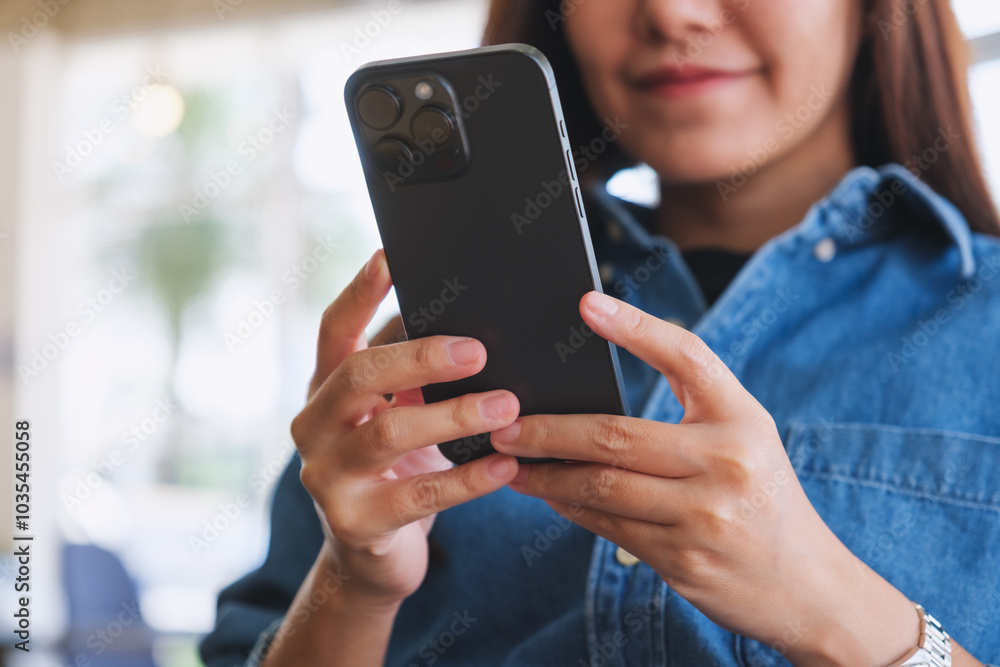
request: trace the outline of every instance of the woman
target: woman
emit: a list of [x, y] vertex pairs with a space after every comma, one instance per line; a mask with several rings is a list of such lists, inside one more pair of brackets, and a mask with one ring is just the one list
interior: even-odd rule
[[[953, 664], [960, 667], [1000, 662], [1000, 453], [995, 414], [1000, 391], [991, 336], [1000, 324], [1000, 227], [975, 155], [958, 33], [947, 0], [567, 0], [562, 3], [494, 0], [485, 42], [529, 41], [547, 54], [556, 69], [574, 145], [586, 145], [612, 119], [623, 132], [580, 176], [591, 183], [588, 211], [607, 295], [586, 294], [579, 310], [593, 331], [619, 345], [633, 417], [518, 415], [517, 398], [502, 390], [423, 406], [417, 386], [473, 375], [486, 361], [478, 341], [438, 337], [369, 347], [363, 331], [391, 286], [383, 256], [378, 252], [324, 314], [309, 401], [291, 427], [302, 460], [292, 464], [277, 491], [268, 563], [221, 595], [218, 627], [201, 648], [209, 666], [244, 660], [263, 665], [850, 665]], [[614, 199], [600, 185], [612, 170], [641, 161], [659, 174], [662, 202], [655, 212]], [[449, 467], [432, 444], [487, 430], [499, 453], [458, 468]], [[948, 658], [943, 643], [920, 636], [937, 622], [953, 637]], [[514, 456], [556, 457], [585, 463], [518, 465]]]

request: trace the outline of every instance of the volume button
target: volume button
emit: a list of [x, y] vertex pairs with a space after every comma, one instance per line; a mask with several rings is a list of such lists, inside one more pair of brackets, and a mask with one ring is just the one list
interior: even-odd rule
[[578, 186], [574, 186], [575, 198], [580, 218], [585, 218], [580, 188]]
[[562, 119], [560, 119], [559, 123], [561, 135], [565, 138], [566, 137], [566, 133], [564, 123]]
[[566, 151], [567, 165], [567, 170], [570, 179], [575, 181], [576, 179], [574, 164], [571, 152], [568, 148]]

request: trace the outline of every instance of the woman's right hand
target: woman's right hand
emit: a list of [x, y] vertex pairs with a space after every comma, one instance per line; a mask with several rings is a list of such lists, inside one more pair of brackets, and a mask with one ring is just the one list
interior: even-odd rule
[[292, 422], [292, 435], [302, 460], [301, 481], [315, 503], [327, 538], [320, 557], [344, 574], [344, 594], [356, 603], [389, 610], [417, 590], [426, 573], [428, 559], [427, 536], [437, 512], [492, 492], [506, 485], [516, 475], [517, 463], [514, 457], [496, 454], [453, 468], [436, 447], [437, 443], [499, 429], [515, 421], [520, 408], [514, 394], [502, 390], [466, 395], [425, 406], [419, 387], [474, 375], [484, 367], [487, 353], [480, 342], [469, 338], [438, 336], [369, 347], [364, 331], [392, 285], [383, 252], [379, 250], [323, 314], [318, 343], [317, 363], [306, 406]]

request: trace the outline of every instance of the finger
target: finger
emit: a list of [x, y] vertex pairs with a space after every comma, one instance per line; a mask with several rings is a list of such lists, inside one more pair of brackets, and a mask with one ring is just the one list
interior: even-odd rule
[[392, 468], [396, 462], [410, 452], [458, 438], [483, 433], [510, 423], [517, 417], [519, 406], [516, 396], [509, 391], [498, 390], [489, 392], [466, 395], [426, 405], [394, 408], [383, 412], [354, 430], [348, 438], [347, 443], [337, 454], [342, 470], [380, 474]]
[[404, 390], [398, 391], [393, 394], [392, 407], [398, 407], [416, 405], [423, 405], [425, 402], [421, 390], [418, 388]]
[[416, 521], [500, 489], [511, 480], [519, 468], [515, 458], [507, 456], [494, 454], [457, 467], [404, 479], [388, 481], [371, 488], [372, 494], [365, 503], [365, 507], [378, 508], [371, 517], [371, 526], [377, 534], [396, 530]]
[[383, 399], [383, 394], [393, 394], [431, 384], [456, 380], [473, 375], [483, 369], [486, 361], [486, 352], [482, 344], [474, 339], [448, 336], [434, 336], [415, 340], [370, 348], [352, 354], [333, 371], [317, 392], [314, 399], [342, 427], [353, 427]]
[[391, 279], [386, 265], [383, 251], [379, 248], [344, 290], [327, 308], [322, 316], [317, 347], [317, 362], [310, 393], [314, 392], [340, 363], [352, 353], [367, 347], [365, 330], [391, 287]]
[[[392, 343], [405, 342], [407, 338], [402, 323], [401, 316], [397, 315], [388, 322], [368, 343], [368, 347], [376, 347]], [[394, 397], [390, 394], [385, 394], [386, 401], [392, 401]]]
[[[545, 502], [555, 511], [565, 518], [617, 545], [623, 545], [632, 554], [644, 561], [655, 556], [660, 560], [670, 556], [659, 552], [646, 554], [646, 549], [655, 549], [657, 545], [663, 542], [663, 526], [657, 524], [629, 518], [582, 506], [568, 504], [558, 501], [546, 500]], [[642, 545], [648, 545], [644, 549]]]
[[404, 342], [407, 338], [402, 323], [401, 316], [397, 316], [392, 319], [373, 337], [367, 346], [374, 347], [391, 343]]
[[496, 450], [510, 455], [534, 458], [550, 458], [601, 463], [662, 477], [685, 477], [701, 472], [709, 439], [708, 426], [703, 424], [668, 424], [631, 417], [587, 414], [583, 415], [533, 415], [521, 417], [509, 426], [491, 433], [491, 442]]
[[684, 513], [689, 501], [686, 483], [681, 481], [661, 478], [601, 464], [581, 463], [546, 463], [542, 464], [521, 464], [517, 477], [509, 484], [513, 490], [526, 495], [597, 510], [615, 515], [666, 526], [675, 524]]
[[666, 376], [676, 396], [684, 407], [686, 420], [730, 414], [735, 407], [745, 402], [746, 392], [718, 356], [696, 335], [682, 328], [659, 319], [615, 298], [595, 292], [588, 292], [581, 300], [580, 311], [586, 322], [598, 335], [626, 349], [658, 370]]

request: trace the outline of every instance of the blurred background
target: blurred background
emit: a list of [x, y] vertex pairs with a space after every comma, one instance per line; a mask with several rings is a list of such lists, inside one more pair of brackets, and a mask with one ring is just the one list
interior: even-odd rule
[[[486, 11], [485, 0], [341, 0], [0, 0], [0, 362], [0, 426], [5, 444], [0, 469], [0, 631], [7, 665], [159, 665], [173, 667], [197, 665], [196, 642], [213, 624], [218, 590], [263, 561], [268, 536], [267, 511], [273, 484], [293, 451], [287, 425], [301, 407], [312, 366], [319, 315], [380, 243], [342, 98], [345, 79], [357, 66], [372, 60], [477, 46]], [[1000, 4], [995, 0], [952, 0], [978, 60], [970, 81], [990, 183], [1000, 196]], [[32, 549], [30, 654], [10, 650], [14, 603], [13, 422], [31, 420], [31, 520]], [[618, 191], [643, 200], [650, 180], [640, 169], [615, 180]], [[395, 299], [389, 298], [373, 329], [394, 315]]]

